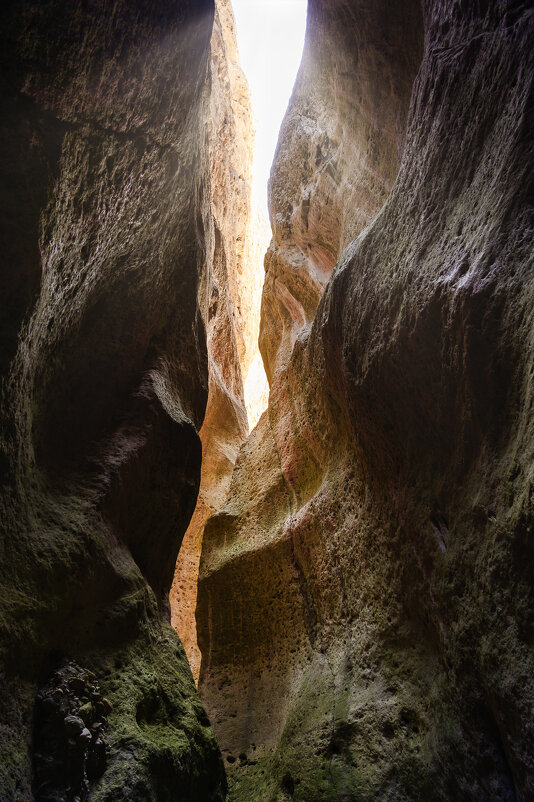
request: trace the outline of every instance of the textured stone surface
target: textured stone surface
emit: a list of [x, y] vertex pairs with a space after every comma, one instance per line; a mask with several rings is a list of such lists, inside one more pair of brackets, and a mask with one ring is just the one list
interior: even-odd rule
[[[532, 190], [533, 13], [526, 3], [426, 0], [421, 20], [415, 4], [311, 0], [306, 53], [317, 53], [315, 68], [332, 88], [326, 123], [339, 128], [339, 146], [348, 158], [328, 190], [302, 154], [320, 126], [313, 105], [318, 81], [306, 82], [306, 60], [286, 121], [270, 187], [274, 232], [262, 311], [263, 352], [271, 380], [270, 407], [240, 453], [226, 505], [207, 524], [202, 558], [197, 618], [202, 659], [200, 690], [231, 773], [231, 798], [238, 800], [529, 800], [534, 794], [532, 610], [534, 408], [532, 386], [534, 296]], [[391, 187], [396, 167], [393, 147], [373, 164], [379, 190], [367, 206], [361, 145], [353, 103], [369, 123], [373, 103], [402, 154], [395, 184], [376, 220], [346, 248], [312, 317], [337, 252], [366, 224]], [[300, 164], [313, 184], [308, 208], [315, 208], [310, 253], [304, 259]], [[334, 211], [337, 192], [344, 222], [323, 227], [336, 240], [326, 242], [320, 220]], [[354, 92], [354, 68], [338, 69], [357, 54], [362, 92]], [[286, 312], [276, 299], [272, 270], [279, 270]], [[402, 124], [409, 88], [422, 57], [413, 87], [406, 136]], [[325, 252], [329, 259], [314, 296], [312, 279]], [[380, 150], [389, 139], [368, 135]], [[376, 97], [370, 87], [386, 87]]]
[[421, 11], [417, 2], [401, 4], [378, 2], [372, 6], [363, 2], [308, 3], [308, 23], [303, 57], [291, 102], [281, 129], [269, 191], [269, 203], [273, 237], [265, 262], [266, 275], [262, 301], [260, 347], [270, 382], [277, 366], [286, 366], [298, 333], [313, 319], [317, 305], [342, 250], [373, 219], [391, 190], [402, 150], [411, 88], [422, 52]]
[[[209, 197], [206, 76], [214, 5], [206, 0], [105, 0], [89, 3], [16, 1], [2, 3], [1, 238], [2, 245], [0, 362], [2, 370], [0, 604], [0, 797], [4, 800], [87, 798], [97, 800], [223, 799], [225, 780], [218, 748], [196, 693], [184, 652], [168, 622], [168, 595], [180, 542], [195, 506], [200, 476], [201, 449], [198, 434], [206, 405], [208, 373], [204, 322], [209, 306], [206, 253], [215, 247]], [[71, 776], [49, 778], [43, 768], [64, 736], [59, 714], [43, 710], [43, 699], [67, 692], [59, 711], [84, 721], [78, 763]], [[89, 769], [96, 743], [89, 695], [57, 679], [74, 663], [81, 677], [95, 676], [99, 693], [109, 700], [105, 728], [105, 772]]]
[[[173, 624], [181, 639], [196, 680], [200, 669], [200, 653], [197, 645], [195, 616], [198, 574], [204, 525], [208, 517], [221, 507], [227, 494], [236, 456], [249, 431], [244, 385], [252, 365], [257, 373], [259, 312], [261, 287], [261, 259], [258, 246], [264, 244], [259, 217], [253, 214], [251, 193], [254, 132], [248, 87], [239, 63], [233, 14], [228, 0], [217, 0], [211, 44], [211, 68], [209, 138], [211, 193], [211, 210], [215, 230], [214, 247], [209, 255], [211, 284], [207, 338], [209, 365], [209, 392], [206, 414], [200, 434], [203, 452], [201, 485], [196, 509], [180, 549], [170, 598]], [[248, 408], [253, 416], [262, 399], [253, 399]]]

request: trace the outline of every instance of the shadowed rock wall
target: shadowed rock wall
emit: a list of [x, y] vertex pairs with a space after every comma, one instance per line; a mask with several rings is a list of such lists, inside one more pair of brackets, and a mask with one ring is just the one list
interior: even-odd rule
[[[201, 566], [197, 619], [202, 659], [200, 690], [231, 772], [231, 798], [238, 800], [494, 800], [529, 800], [534, 793], [532, 611], [534, 271], [532, 257], [532, 132], [534, 18], [528, 3], [426, 1], [420, 16], [416, 5], [314, 0], [310, 2], [305, 60], [283, 130], [271, 180], [272, 242], [262, 311], [263, 353], [271, 381], [270, 407], [241, 451], [225, 507], [207, 523]], [[319, 153], [315, 171], [304, 156], [320, 127], [314, 105], [317, 81], [306, 83], [310, 62], [332, 89], [323, 128], [338, 127], [341, 153], [352, 153], [333, 180], [312, 179], [328, 171]], [[315, 313], [331, 263], [311, 293], [321, 253], [331, 261], [373, 215], [393, 182], [398, 152], [402, 156], [391, 194], [373, 222], [344, 250]], [[316, 221], [306, 229], [303, 213], [302, 163]], [[364, 152], [356, 122], [358, 109], [371, 125]], [[337, 200], [343, 223], [320, 224]], [[421, 57], [404, 134], [407, 95]], [[371, 164], [377, 192], [364, 192]], [[280, 263], [280, 291], [272, 279]], [[309, 256], [303, 247], [303, 231], [310, 240]]]
[[0, 797], [4, 800], [73, 800], [223, 799], [225, 780], [217, 744], [197, 696], [183, 650], [168, 622], [168, 595], [180, 542], [195, 506], [200, 476], [201, 448], [198, 434], [206, 404], [208, 375], [205, 330], [209, 304], [206, 254], [215, 248], [210, 205], [206, 75], [214, 7], [210, 0], [103, 0], [93, 3], [20, 0], [2, 3], [1, 149], [1, 240], [2, 244], [0, 362], [2, 376], [0, 601]]

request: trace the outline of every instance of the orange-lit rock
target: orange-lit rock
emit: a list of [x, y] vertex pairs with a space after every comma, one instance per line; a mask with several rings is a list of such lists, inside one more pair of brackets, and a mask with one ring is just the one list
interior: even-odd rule
[[[197, 647], [195, 615], [198, 571], [204, 525], [207, 518], [221, 506], [226, 496], [237, 453], [249, 432], [244, 385], [251, 365], [258, 374], [258, 334], [262, 268], [261, 248], [265, 240], [260, 217], [252, 210], [251, 193], [254, 133], [250, 100], [247, 83], [239, 64], [233, 15], [229, 0], [217, 2], [211, 44], [211, 80], [209, 137], [211, 192], [211, 210], [215, 232], [213, 247], [209, 254], [211, 277], [207, 338], [209, 365], [209, 391], [206, 415], [200, 434], [203, 451], [201, 483], [197, 507], [181, 546], [170, 596], [172, 624], [180, 636], [196, 679], [200, 668], [200, 654]], [[251, 398], [250, 413], [267, 400], [260, 393], [260, 398]]]

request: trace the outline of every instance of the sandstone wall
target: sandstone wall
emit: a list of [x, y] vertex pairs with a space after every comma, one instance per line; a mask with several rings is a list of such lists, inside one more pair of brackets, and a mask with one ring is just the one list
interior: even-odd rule
[[199, 701], [180, 641], [168, 623], [168, 595], [180, 542], [194, 508], [200, 479], [201, 447], [197, 432], [204, 418], [208, 379], [205, 327], [209, 306], [207, 256], [215, 248], [209, 189], [207, 69], [214, 5], [208, 0], [100, 0], [94, 3], [20, 0], [2, 3], [1, 159], [1, 239], [2, 243], [0, 365], [2, 373], [0, 607], [0, 797], [4, 800], [72, 800], [223, 799], [225, 780], [218, 747]]
[[286, 366], [298, 333], [313, 319], [317, 305], [342, 250], [370, 223], [391, 191], [402, 149], [411, 88], [422, 52], [421, 13], [418, 2], [395, 4], [380, 2], [373, 5], [335, 1], [327, 3], [310, 2], [303, 57], [290, 105], [282, 126], [269, 187], [269, 203], [273, 237], [265, 262], [266, 275], [262, 301], [260, 347], [270, 382], [277, 366]]
[[[272, 242], [262, 310], [262, 351], [271, 381], [270, 406], [239, 455], [226, 505], [207, 523], [201, 565], [197, 619], [202, 660], [200, 690], [231, 773], [231, 798], [238, 800], [455, 800], [530, 799], [534, 793], [532, 616], [533, 416], [532, 108], [534, 19], [526, 3], [425, 1], [422, 16], [417, 5], [345, 0], [310, 1], [305, 59], [283, 131], [271, 181]], [[316, 149], [318, 130], [338, 130], [338, 172], [327, 180], [327, 160]], [[330, 91], [324, 121], [318, 116], [310, 64]], [[369, 227], [350, 242], [378, 209], [392, 185], [400, 152], [398, 173], [386, 203]], [[340, 249], [347, 243], [323, 295], [319, 298]], [[368, 126], [362, 150], [358, 113]], [[406, 129], [403, 123], [414, 78]]]

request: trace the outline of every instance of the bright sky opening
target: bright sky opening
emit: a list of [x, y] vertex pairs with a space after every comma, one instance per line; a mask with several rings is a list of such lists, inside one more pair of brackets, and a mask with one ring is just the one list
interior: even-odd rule
[[248, 79], [254, 111], [256, 132], [256, 147], [253, 176], [253, 192], [258, 204], [267, 217], [267, 185], [281, 124], [288, 105], [302, 56], [306, 20], [307, 0], [231, 0], [236, 21], [238, 45], [242, 67]]

